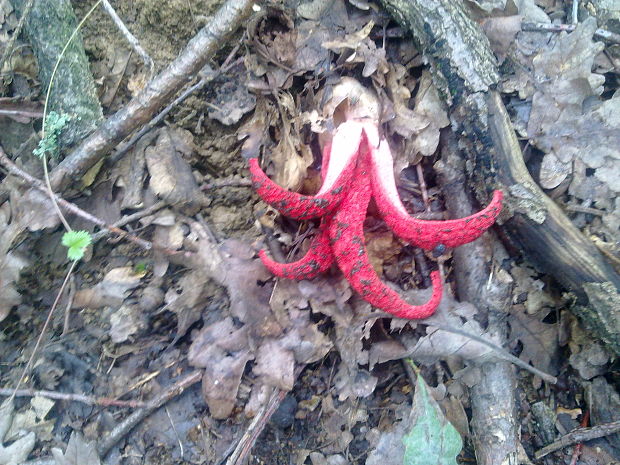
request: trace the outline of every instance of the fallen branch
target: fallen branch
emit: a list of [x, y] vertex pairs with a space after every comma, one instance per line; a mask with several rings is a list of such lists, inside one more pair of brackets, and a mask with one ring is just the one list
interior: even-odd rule
[[[202, 370], [198, 370], [192, 372], [173, 385], [167, 388], [156, 396], [155, 398], [148, 402], [147, 406], [134, 412], [126, 418], [111, 431], [107, 435], [98, 445], [97, 450], [100, 457], [104, 458], [112, 448], [140, 422], [159, 408], [174, 398], [183, 393], [186, 389], [199, 382], [202, 377]], [[56, 461], [52, 458], [43, 458], [26, 462], [20, 465], [55, 465]]]
[[[571, 32], [575, 30], [577, 24], [562, 24], [540, 23], [522, 23], [521, 28], [522, 31], [542, 32], [548, 33], [549, 32]], [[598, 28], [594, 33], [594, 35], [603, 40], [616, 44], [620, 43], [620, 34], [619, 34], [603, 29]]]
[[579, 443], [606, 436], [620, 432], [620, 421], [595, 426], [583, 428], [579, 428], [567, 434], [558, 440], [550, 444], [535, 452], [535, 457], [537, 460], [551, 453], [563, 448]]
[[[20, 177], [26, 181], [33, 187], [49, 195], [53, 196], [53, 199], [60, 207], [89, 221], [136, 244], [147, 251], [157, 247], [150, 242], [135, 236], [123, 230], [111, 225], [109, 225], [99, 218], [83, 210], [76, 205], [68, 201], [53, 193], [49, 192], [44, 182], [32, 176], [21, 169], [11, 161], [0, 146], [0, 164], [4, 165], [11, 174]], [[176, 254], [180, 252], [176, 251], [171, 251], [165, 248], [163, 251], [169, 254]]]
[[[470, 388], [473, 433], [472, 438], [478, 465], [491, 465], [517, 462], [519, 442], [519, 423], [516, 398], [517, 384], [515, 372], [510, 362], [515, 360], [493, 360], [480, 364], [479, 369], [480, 378], [476, 384]], [[478, 310], [479, 321], [488, 321], [487, 332], [497, 336], [501, 343], [506, 343], [508, 331], [506, 316], [511, 307], [512, 285], [492, 278], [497, 264], [492, 251], [502, 248], [494, 234], [487, 234], [482, 238], [454, 250], [453, 254], [458, 297], [475, 305]], [[438, 179], [446, 200], [446, 205], [452, 218], [470, 215], [474, 208], [465, 187], [466, 181], [464, 160], [459, 156], [458, 145], [454, 134], [447, 132], [442, 135], [442, 161], [436, 165], [439, 175]], [[554, 384], [555, 379], [542, 378]]]

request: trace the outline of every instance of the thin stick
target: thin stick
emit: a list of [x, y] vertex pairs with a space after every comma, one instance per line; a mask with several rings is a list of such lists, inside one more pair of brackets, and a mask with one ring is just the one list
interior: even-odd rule
[[[166, 207], [167, 203], [163, 201], [159, 201], [149, 207], [144, 209], [130, 215], [127, 215], [111, 225], [114, 227], [120, 228], [130, 223], [138, 220], [146, 216], [148, 216]], [[102, 230], [92, 235], [92, 239], [93, 243], [94, 243], [103, 238], [112, 232], [109, 230]]]
[[418, 180], [419, 186], [422, 196], [423, 202], [425, 206], [425, 211], [430, 211], [430, 204], [427, 187], [423, 174], [421, 163], [415, 164]]
[[[508, 361], [532, 373], [547, 382], [553, 384], [557, 384], [557, 378], [538, 369], [524, 362], [501, 347], [475, 334], [445, 325], [427, 322], [421, 322], [423, 323], [441, 330], [460, 335], [475, 341], [492, 349], [500, 356], [500, 358]], [[415, 353], [414, 348], [406, 352], [402, 357], [406, 357], [413, 356]]]
[[542, 448], [535, 453], [535, 458], [539, 459], [550, 453], [577, 443], [584, 442], [616, 433], [620, 431], [620, 421], [617, 421], [587, 428], [579, 428], [567, 434], [558, 440]]
[[64, 393], [45, 390], [23, 389], [0, 388], [0, 396], [10, 396], [15, 394], [15, 397], [43, 397], [51, 399], [61, 400], [82, 403], [88, 405], [97, 405], [105, 407], [140, 408], [145, 407], [146, 403], [141, 401], [129, 400], [127, 401], [108, 398], [100, 398], [72, 393]]
[[202, 378], [203, 374], [203, 370], [196, 370], [162, 392], [149, 402], [145, 408], [135, 411], [113, 429], [103, 441], [98, 445], [98, 451], [101, 457], [104, 457], [116, 443], [137, 425], [141, 421], [170, 400], [184, 392], [189, 387], [199, 382]]
[[[143, 408], [135, 411], [113, 429], [99, 444], [97, 450], [100, 457], [105, 457], [112, 447], [134, 428], [141, 421], [163, 405], [175, 397], [181, 394], [188, 388], [202, 379], [203, 370], [195, 370], [173, 385], [167, 388], [153, 399]], [[46, 457], [26, 462], [20, 465], [55, 465], [56, 461], [51, 457]]]
[[[583, 447], [583, 443], [579, 441], [576, 445], [573, 451], [570, 464], [568, 465], [576, 465], [578, 459], [582, 451]], [[580, 423], [580, 427], [587, 427], [589, 420], [590, 413], [588, 409], [584, 414]]]
[[[573, 24], [559, 24], [537, 23], [522, 23], [521, 30], [525, 31], [540, 32], [573, 32], [577, 26]], [[594, 36], [612, 43], [620, 43], [620, 34], [611, 32], [603, 29], [596, 29]]]
[[29, 371], [36, 354], [49, 325], [54, 311], [58, 304], [70, 277], [78, 261], [74, 260], [71, 264], [63, 282], [50, 309], [46, 320], [43, 327], [40, 332], [38, 339], [27, 363], [20, 377], [14, 390], [9, 399], [9, 402], [13, 402], [16, 395], [16, 391], [18, 390]]
[[149, 71], [148, 76], [148, 81], [152, 78], [154, 70], [154, 65], [153, 61], [146, 51], [141, 46], [137, 38], [130, 32], [109, 2], [106, 0], [101, 0], [102, 5], [117, 27], [121, 32], [125, 38], [140, 57]]
[[[158, 246], [148, 241], [137, 237], [115, 226], [109, 225], [99, 218], [83, 210], [74, 204], [53, 193], [54, 200], [63, 208], [93, 223], [110, 232], [117, 234], [122, 238], [134, 243], [144, 249], [147, 250], [155, 249], [169, 255], [190, 254], [192, 252], [171, 250], [163, 247]], [[0, 147], [0, 163], [4, 165], [10, 173], [26, 180], [29, 184], [37, 189], [47, 193], [47, 189], [42, 181], [34, 177], [22, 170], [14, 164]]]
[[228, 460], [226, 461], [226, 465], [241, 465], [247, 457], [258, 437], [265, 427], [269, 420], [278, 408], [286, 396], [288, 392], [278, 389], [274, 389], [268, 401], [254, 418]]
[[222, 188], [227, 187], [251, 187], [252, 183], [250, 179], [244, 178], [245, 179], [229, 178], [225, 178], [223, 179], [217, 179], [210, 183], [206, 183], [200, 186], [201, 190], [209, 190]]
[[68, 334], [70, 327], [70, 320], [71, 310], [76, 290], [75, 280], [73, 276], [70, 279], [68, 296], [65, 309], [64, 317], [63, 330], [60, 336], [64, 336]]

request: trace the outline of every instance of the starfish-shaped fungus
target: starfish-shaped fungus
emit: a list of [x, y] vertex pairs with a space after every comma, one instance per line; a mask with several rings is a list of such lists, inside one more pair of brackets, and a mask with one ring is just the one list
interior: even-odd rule
[[427, 303], [417, 306], [405, 302], [398, 293], [382, 282], [370, 263], [364, 241], [363, 225], [371, 198], [375, 199], [380, 215], [396, 235], [413, 245], [430, 251], [439, 245], [455, 247], [471, 242], [481, 236], [494, 222], [502, 207], [502, 191], [495, 191], [491, 202], [485, 209], [468, 217], [454, 220], [440, 221], [419, 220], [410, 216], [398, 196], [393, 170], [393, 159], [387, 140], [379, 135], [378, 125], [364, 120], [349, 119], [336, 128], [331, 144], [325, 147], [323, 157], [323, 185], [315, 196], [307, 196], [285, 190], [269, 179], [260, 167], [257, 158], [250, 159], [249, 164], [253, 185], [261, 198], [286, 216], [301, 220], [321, 217], [322, 221], [317, 235], [313, 238], [310, 248], [304, 257], [297, 261], [285, 264], [272, 261], [263, 250], [259, 255], [265, 266], [274, 274], [280, 277], [299, 280], [312, 278], [328, 269], [335, 261], [353, 288], [368, 302], [378, 308], [401, 318], [414, 319], [426, 318], [433, 314], [440, 302], [442, 294], [442, 282], [438, 270], [431, 273], [433, 294]]

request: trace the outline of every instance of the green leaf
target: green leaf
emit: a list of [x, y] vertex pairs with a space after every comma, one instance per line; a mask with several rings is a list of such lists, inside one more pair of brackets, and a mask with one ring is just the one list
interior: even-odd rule
[[428, 387], [417, 370], [417, 380], [412, 408], [414, 420], [412, 430], [402, 438], [405, 446], [403, 465], [457, 465], [456, 458], [462, 448], [462, 439], [451, 423], [447, 421], [437, 403], [429, 394]]
[[81, 230], [79, 231], [69, 231], [65, 233], [62, 238], [62, 244], [68, 248], [67, 255], [70, 260], [78, 260], [82, 258], [85, 250], [92, 241], [91, 235], [86, 231]]

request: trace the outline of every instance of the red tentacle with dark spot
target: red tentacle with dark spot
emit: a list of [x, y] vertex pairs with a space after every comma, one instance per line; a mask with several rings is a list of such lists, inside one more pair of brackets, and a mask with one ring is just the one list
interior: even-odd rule
[[429, 221], [417, 219], [410, 216], [401, 202], [397, 192], [394, 177], [392, 156], [387, 142], [384, 138], [378, 147], [371, 147], [372, 185], [372, 190], [379, 212], [384, 220], [397, 236], [416, 246], [430, 251], [440, 243], [448, 247], [456, 247], [471, 242], [481, 236], [495, 221], [501, 210], [503, 195], [501, 191], [495, 191], [492, 200], [486, 208], [473, 215], [464, 218], [444, 221]]
[[361, 139], [362, 128], [359, 124], [349, 123], [342, 123], [335, 132], [331, 149], [335, 156], [329, 156], [329, 147], [326, 147], [325, 158], [328, 162], [323, 184], [318, 193], [312, 197], [285, 190], [268, 178], [261, 168], [257, 159], [249, 159], [250, 171], [253, 185], [258, 195], [267, 203], [271, 205], [284, 215], [293, 218], [301, 220], [321, 217], [333, 211], [341, 201], [350, 182], [356, 163], [358, 150]]
[[337, 263], [351, 285], [367, 302], [380, 309], [399, 317], [413, 319], [425, 318], [433, 314], [439, 304], [442, 294], [442, 288], [441, 279], [438, 272], [433, 272], [431, 276], [433, 287], [433, 293], [428, 303], [418, 306], [412, 305], [403, 300], [398, 293], [383, 283], [370, 264], [364, 240], [363, 227], [368, 205], [372, 195], [366, 148], [362, 146], [359, 157], [358, 167], [354, 175], [355, 187], [349, 190], [335, 214], [329, 229], [332, 249]]
[[308, 252], [300, 259], [294, 262], [288, 263], [280, 263], [273, 260], [267, 256], [264, 250], [259, 251], [259, 256], [265, 266], [275, 275], [284, 278], [299, 280], [307, 279], [311, 279], [330, 268], [333, 263], [334, 259], [330, 245], [328, 231], [329, 221], [324, 219], [322, 223], [318, 234], [313, 238]]

